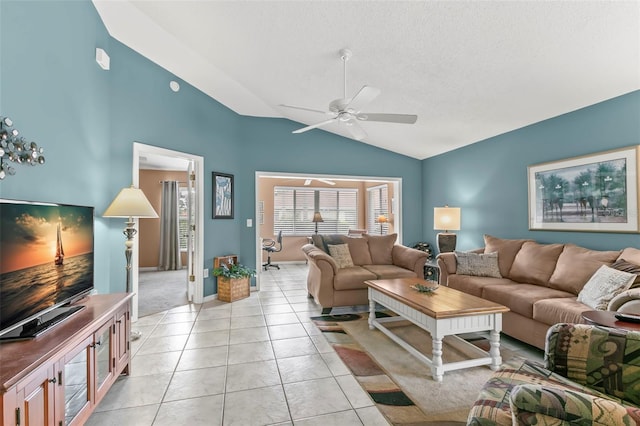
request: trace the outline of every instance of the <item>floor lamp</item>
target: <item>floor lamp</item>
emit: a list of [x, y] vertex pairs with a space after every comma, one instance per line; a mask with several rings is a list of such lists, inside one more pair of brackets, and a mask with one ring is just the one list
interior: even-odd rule
[[376, 222], [380, 224], [380, 235], [384, 235], [383, 225], [389, 222], [389, 219], [384, 215], [379, 215], [376, 220]]
[[312, 220], [315, 224], [315, 234], [318, 234], [318, 223], [320, 222], [324, 222], [324, 221], [320, 213], [321, 212], [315, 212]]
[[455, 251], [456, 243], [456, 234], [448, 231], [455, 230], [460, 230], [460, 208], [450, 207], [446, 204], [445, 207], [438, 207], [434, 208], [434, 230], [441, 230], [445, 231], [437, 234], [437, 244], [440, 253], [451, 252]]
[[[132, 187], [122, 189], [106, 210], [102, 217], [113, 218], [127, 218], [126, 226], [123, 232], [126, 237], [125, 246], [126, 270], [126, 292], [130, 294], [131, 290], [131, 262], [133, 247], [133, 239], [137, 232], [135, 228], [135, 218], [158, 218], [158, 215], [144, 194], [142, 190]], [[142, 334], [138, 332], [131, 332], [130, 336], [132, 340], [138, 339]]]

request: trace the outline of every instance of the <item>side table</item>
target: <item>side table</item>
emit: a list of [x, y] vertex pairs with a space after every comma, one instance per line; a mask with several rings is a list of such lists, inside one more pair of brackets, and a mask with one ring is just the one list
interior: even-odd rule
[[604, 326], [606, 327], [623, 329], [631, 331], [640, 331], [640, 323], [627, 322], [618, 320], [615, 316], [616, 312], [614, 311], [601, 311], [595, 310], [593, 311], [587, 311], [582, 313], [582, 317], [588, 323]]
[[439, 282], [440, 271], [439, 270], [436, 259], [428, 259], [424, 266], [424, 279], [426, 280]]

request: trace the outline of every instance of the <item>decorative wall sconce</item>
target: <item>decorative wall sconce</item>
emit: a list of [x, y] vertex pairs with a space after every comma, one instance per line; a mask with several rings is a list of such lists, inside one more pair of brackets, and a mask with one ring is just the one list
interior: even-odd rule
[[34, 142], [27, 142], [23, 137], [19, 137], [19, 131], [13, 127], [13, 123], [11, 119], [7, 117], [0, 117], [0, 180], [2, 180], [8, 175], [15, 175], [15, 170], [12, 163], [19, 164], [25, 164], [34, 166], [38, 164], [45, 164], [45, 157], [42, 155], [44, 150]]

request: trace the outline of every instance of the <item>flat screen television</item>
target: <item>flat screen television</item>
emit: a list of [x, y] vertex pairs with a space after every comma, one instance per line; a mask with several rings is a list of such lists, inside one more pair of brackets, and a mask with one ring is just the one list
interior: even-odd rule
[[45, 331], [52, 325], [68, 317], [83, 307], [68, 305], [87, 295], [94, 287], [94, 207], [0, 199], [0, 340], [32, 338]]

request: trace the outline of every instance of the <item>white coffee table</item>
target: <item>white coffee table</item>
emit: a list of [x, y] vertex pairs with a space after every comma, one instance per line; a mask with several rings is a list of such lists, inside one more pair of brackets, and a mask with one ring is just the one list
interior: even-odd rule
[[[437, 283], [415, 278], [399, 278], [401, 279], [367, 280], [370, 309], [369, 320], [369, 329], [378, 329], [417, 358], [430, 366], [432, 377], [438, 382], [442, 381], [444, 372], [488, 364], [492, 370], [497, 370], [502, 363], [499, 347], [502, 318], [502, 313], [510, 311], [507, 307], [441, 285], [434, 293], [428, 294], [418, 292], [410, 287], [417, 283], [433, 287]], [[465, 341], [454, 335], [481, 331], [490, 331], [490, 349], [488, 353], [469, 343], [468, 345], [476, 349], [482, 357], [443, 364], [442, 355], [442, 339], [446, 336], [452, 336]], [[420, 352], [385, 326], [386, 322], [409, 321], [430, 333], [432, 340], [432, 358]], [[375, 318], [375, 308], [377, 302], [396, 313], [398, 316]]]

